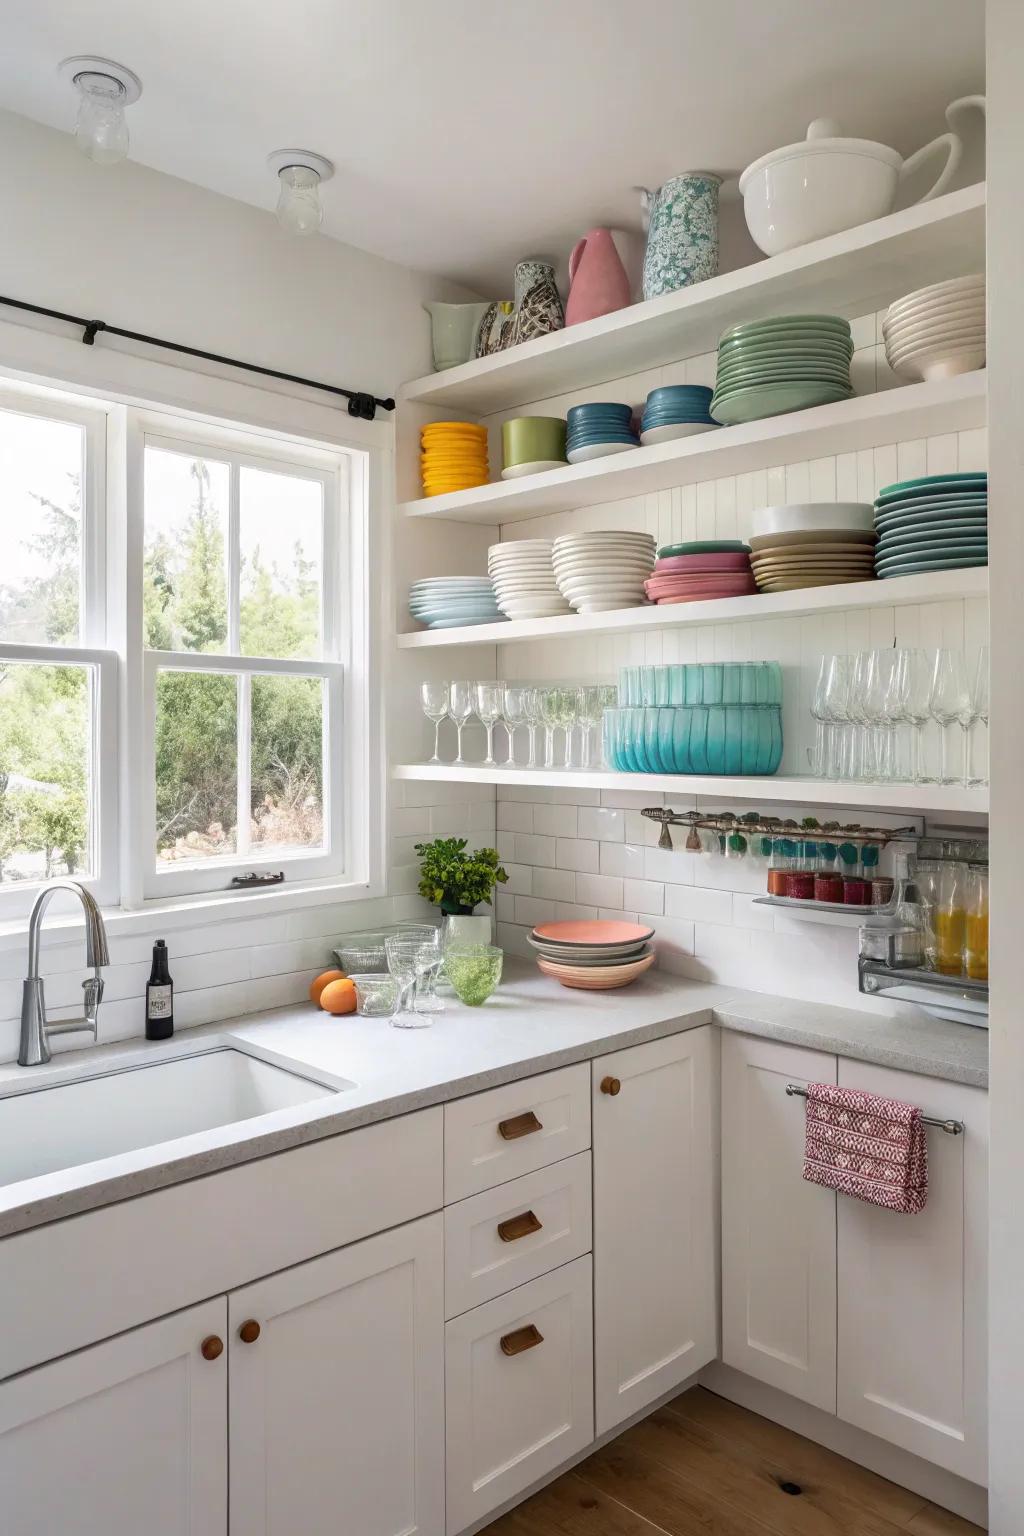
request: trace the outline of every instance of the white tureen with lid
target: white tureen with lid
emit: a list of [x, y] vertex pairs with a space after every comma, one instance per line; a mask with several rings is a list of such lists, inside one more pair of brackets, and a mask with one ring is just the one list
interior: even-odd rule
[[934, 184], [917, 202], [933, 198], [946, 189], [959, 164], [963, 148], [959, 136], [951, 131], [944, 133], [905, 160], [897, 151], [879, 142], [842, 136], [838, 123], [830, 119], [817, 119], [809, 125], [806, 139], [768, 153], [747, 167], [739, 181], [748, 228], [757, 246], [770, 256], [891, 213], [899, 183], [930, 156], [944, 149], [947, 161]]

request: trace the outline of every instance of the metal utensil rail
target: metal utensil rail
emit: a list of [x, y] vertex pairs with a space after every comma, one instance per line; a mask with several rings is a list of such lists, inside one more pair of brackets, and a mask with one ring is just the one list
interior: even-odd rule
[[[955, 1136], [961, 1135], [965, 1132], [963, 1123], [954, 1119], [948, 1119], [944, 1120], [922, 1114], [921, 1119], [924, 1124], [938, 1129], [948, 1134]], [[806, 1089], [794, 1084], [788, 1083], [785, 1089], [787, 1096], [794, 1096], [806, 1099], [809, 1095]]]

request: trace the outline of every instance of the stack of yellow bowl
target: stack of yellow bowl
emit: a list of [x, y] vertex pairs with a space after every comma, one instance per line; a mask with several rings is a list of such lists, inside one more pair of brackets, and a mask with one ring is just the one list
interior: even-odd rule
[[489, 477], [486, 428], [467, 422], [438, 422], [423, 427], [421, 435], [421, 469], [425, 496], [434, 496], [474, 487], [488, 483]]

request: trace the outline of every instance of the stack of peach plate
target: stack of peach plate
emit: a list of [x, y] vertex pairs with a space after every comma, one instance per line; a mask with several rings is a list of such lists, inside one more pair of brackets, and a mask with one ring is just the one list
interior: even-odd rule
[[541, 971], [567, 987], [588, 990], [609, 990], [627, 985], [654, 964], [655, 954], [649, 943], [655, 931], [649, 927], [618, 920], [577, 920], [539, 924], [528, 937], [528, 941], [538, 953], [538, 964]]

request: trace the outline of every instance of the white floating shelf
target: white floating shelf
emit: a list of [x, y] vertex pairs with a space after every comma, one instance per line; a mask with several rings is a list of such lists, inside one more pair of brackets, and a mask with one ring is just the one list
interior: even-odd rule
[[895, 442], [983, 426], [986, 419], [986, 373], [981, 370], [947, 380], [913, 384], [652, 446], [577, 465], [562, 467], [523, 478], [401, 503], [398, 511], [406, 516], [506, 525], [552, 513], [617, 501], [681, 485], [804, 459], [815, 459]]
[[657, 794], [712, 798], [725, 805], [734, 800], [752, 800], [764, 803], [789, 803], [810, 806], [843, 806], [917, 814], [988, 814], [988, 787], [964, 788], [956, 785], [862, 784], [783, 776], [755, 777], [668, 775], [598, 771], [440, 765], [424, 764], [399, 764], [392, 768], [392, 777], [397, 780], [610, 790], [649, 791]]
[[785, 312], [825, 312], [852, 317], [882, 308], [898, 296], [932, 282], [985, 270], [985, 184], [976, 185], [678, 291], [523, 344], [515, 348], [410, 382], [400, 392], [399, 398], [481, 416], [713, 350], [723, 328]]
[[792, 617], [844, 610], [912, 605], [988, 595], [988, 568], [969, 568], [777, 593], [708, 600], [686, 604], [638, 607], [590, 615], [579, 614], [398, 634], [396, 644], [401, 650], [479, 645], [504, 645], [541, 639], [567, 639], [585, 636], [672, 630], [688, 626]]

